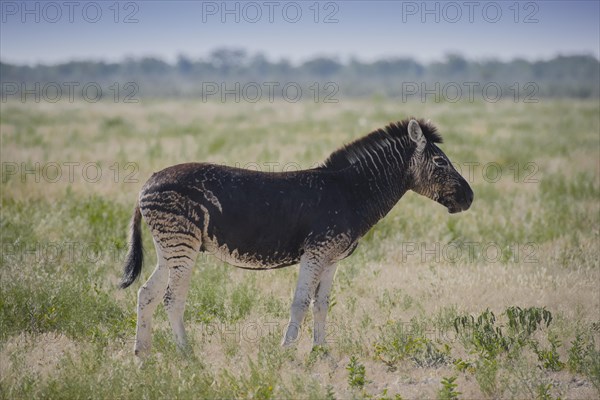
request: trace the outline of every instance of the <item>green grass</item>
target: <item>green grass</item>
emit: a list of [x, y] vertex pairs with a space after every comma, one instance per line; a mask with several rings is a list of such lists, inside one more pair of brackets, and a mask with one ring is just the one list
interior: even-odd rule
[[[342, 101], [337, 104], [288, 103], [242, 104], [159, 101], [136, 104], [3, 104], [0, 122], [2, 162], [18, 165], [17, 175], [2, 176], [0, 287], [0, 398], [351, 398], [597, 398], [600, 393], [599, 242], [600, 231], [599, 120], [597, 102], [546, 100], [536, 104], [482, 103], [401, 104], [377, 98], [372, 101]], [[117, 288], [127, 244], [128, 224], [138, 191], [153, 171], [181, 162], [202, 161], [279, 170], [290, 163], [308, 169], [344, 143], [410, 114], [433, 120], [444, 137], [443, 151], [468, 174], [476, 199], [470, 211], [453, 216], [429, 200], [409, 192], [392, 212], [364, 237], [354, 255], [340, 263], [332, 292], [327, 347], [310, 351], [312, 316], [304, 322], [298, 349], [282, 349], [279, 345], [287, 319], [298, 268], [294, 267], [266, 272], [242, 271], [202, 254], [194, 271], [184, 319], [194, 354], [178, 354], [163, 307], [156, 311], [152, 356], [141, 369], [133, 358], [136, 290], [150, 274], [156, 261], [150, 233], [143, 227], [146, 260], [141, 280], [125, 292]], [[63, 165], [62, 178], [20, 174], [21, 162], [31, 168], [53, 162]], [[88, 163], [96, 164], [103, 174], [96, 183], [84, 178], [82, 167]], [[502, 173], [492, 180], [484, 167], [491, 164]], [[69, 182], [65, 163], [78, 163]]]

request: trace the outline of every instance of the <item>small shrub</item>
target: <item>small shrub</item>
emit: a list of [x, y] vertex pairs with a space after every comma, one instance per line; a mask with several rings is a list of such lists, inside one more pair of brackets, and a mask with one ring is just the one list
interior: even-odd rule
[[453, 326], [467, 348], [471, 347], [484, 358], [492, 359], [502, 353], [518, 349], [531, 342], [530, 336], [544, 324], [547, 328], [552, 320], [551, 312], [543, 308], [533, 307], [524, 309], [517, 307], [508, 307], [504, 313], [508, 319], [508, 332], [504, 332], [501, 325], [496, 325], [496, 317], [493, 312], [487, 309], [476, 318], [470, 315], [456, 317]]
[[459, 359], [454, 360], [453, 364], [455, 365], [456, 369], [460, 372], [468, 372], [473, 373], [475, 372], [475, 368], [474, 363], [468, 360], [464, 360], [459, 358]]
[[378, 358], [387, 365], [390, 370], [395, 370], [399, 362], [406, 359], [410, 360], [420, 367], [432, 367], [447, 364], [449, 361], [449, 348], [447, 345], [441, 350], [435, 343], [425, 336], [424, 327], [416, 321], [411, 321], [410, 325], [400, 322], [386, 324], [381, 330], [379, 337], [375, 345], [375, 353]]
[[326, 390], [326, 395], [325, 399], [328, 400], [336, 400], [335, 393], [333, 388], [331, 385], [327, 385]]
[[487, 359], [483, 358], [476, 362], [475, 371], [475, 377], [483, 393], [489, 396], [497, 392], [497, 378], [499, 366], [497, 359]]
[[568, 356], [567, 365], [570, 371], [583, 374], [589, 379], [598, 391], [600, 391], [600, 352], [596, 349], [593, 335], [585, 335], [579, 331], [572, 342], [572, 346], [568, 351]]
[[311, 351], [308, 357], [305, 365], [308, 368], [312, 367], [319, 359], [323, 359], [329, 355], [329, 351], [327, 347], [321, 346], [314, 346]]
[[565, 364], [559, 359], [559, 355], [557, 349], [561, 347], [561, 343], [556, 335], [552, 335], [548, 338], [551, 346], [550, 349], [546, 349], [540, 348], [537, 341], [531, 341], [532, 347], [535, 353], [538, 357], [538, 359], [542, 364], [542, 368], [553, 371], [560, 371], [564, 368]]
[[571, 343], [571, 347], [568, 351], [568, 359], [567, 364], [570, 371], [579, 373], [581, 371], [581, 367], [584, 361], [585, 355], [585, 344], [584, 339], [582, 333], [578, 332], [575, 338]]
[[541, 349], [537, 341], [531, 338], [532, 334], [544, 325], [548, 327], [552, 319], [551, 313], [543, 308], [532, 307], [523, 309], [519, 307], [510, 307], [501, 315], [506, 315], [508, 322], [508, 329], [497, 322], [495, 314], [487, 309], [477, 317], [469, 315], [457, 317], [454, 322], [454, 328], [466, 349], [479, 356], [476, 360], [455, 360], [455, 367], [460, 371], [473, 372], [483, 394], [490, 395], [497, 393], [498, 385], [497, 378], [502, 354], [506, 357], [505, 361], [517, 359], [522, 356], [523, 350], [531, 346], [541, 362], [544, 368], [556, 371], [562, 369], [564, 365], [559, 359], [557, 350], [560, 346], [558, 339], [554, 337], [549, 338], [551, 345], [550, 349]]
[[543, 384], [539, 384], [536, 388], [537, 394], [537, 398], [541, 400], [552, 400], [553, 398], [550, 392], [553, 386], [551, 383], [541, 383]]
[[461, 393], [456, 391], [457, 386], [458, 386], [455, 382], [458, 377], [454, 376], [449, 378], [445, 377], [441, 380], [442, 385], [442, 389], [438, 391], [438, 399], [443, 400], [456, 400]]
[[551, 312], [545, 309], [546, 308], [533, 307], [522, 309], [523, 308], [513, 306], [506, 309], [505, 313], [508, 318], [509, 327], [514, 336], [521, 338], [528, 338], [544, 323], [547, 328], [549, 326], [553, 318]]
[[349, 387], [357, 389], [363, 389], [366, 382], [366, 369], [364, 365], [358, 361], [358, 359], [354, 356], [352, 356], [346, 368], [349, 374], [348, 379]]
[[495, 358], [498, 354], [509, 349], [509, 341], [504, 336], [501, 328], [495, 325], [496, 319], [495, 314], [487, 309], [476, 318], [470, 315], [457, 317], [454, 323], [455, 331], [463, 340], [466, 348], [471, 347], [484, 358], [491, 359]]
[[388, 395], [388, 388], [384, 389], [383, 393], [377, 397], [375, 398], [378, 400], [403, 400], [401, 395], [399, 394], [395, 394], [393, 398]]

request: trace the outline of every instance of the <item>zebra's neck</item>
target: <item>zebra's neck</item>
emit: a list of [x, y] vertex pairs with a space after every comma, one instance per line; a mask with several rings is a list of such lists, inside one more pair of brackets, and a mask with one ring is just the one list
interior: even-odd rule
[[414, 148], [409, 141], [389, 137], [384, 140], [355, 152], [351, 165], [342, 171], [349, 185], [352, 189], [352, 197], [356, 204], [356, 209], [364, 221], [364, 229], [368, 229], [388, 213], [406, 192], [410, 188], [411, 180], [409, 169], [409, 164]]

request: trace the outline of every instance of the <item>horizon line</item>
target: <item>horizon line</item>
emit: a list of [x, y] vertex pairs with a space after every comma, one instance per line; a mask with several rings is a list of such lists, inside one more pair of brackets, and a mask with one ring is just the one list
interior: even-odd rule
[[[299, 66], [311, 61], [319, 59], [328, 59], [343, 65], [347, 65], [353, 61], [365, 64], [372, 64], [380, 61], [393, 60], [410, 60], [425, 66], [446, 62], [448, 58], [454, 56], [459, 57], [469, 62], [481, 63], [494, 62], [509, 63], [517, 61], [525, 61], [531, 63], [551, 61], [558, 58], [581, 57], [588, 57], [600, 62], [600, 58], [592, 52], [558, 52], [551, 56], [545, 57], [529, 58], [521, 56], [516, 56], [509, 58], [482, 56], [484, 57], [468, 57], [456, 51], [449, 51], [441, 58], [425, 61], [421, 61], [409, 55], [393, 55], [385, 57], [376, 57], [367, 59], [352, 55], [341, 56], [337, 54], [318, 54], [295, 61], [283, 56], [276, 59], [269, 57], [262, 51], [250, 52], [243, 48], [233, 46], [229, 47], [216, 47], [203, 56], [193, 56], [183, 53], [177, 54], [177, 59], [185, 58], [193, 62], [207, 61], [214, 50], [245, 51], [248, 59], [262, 55], [271, 64], [286, 62], [293, 66]], [[73, 57], [57, 62], [46, 62], [40, 61], [32, 62], [4, 61], [5, 57], [0, 56], [0, 64], [22, 67], [51, 67], [74, 63], [91, 63], [120, 64], [131, 61], [138, 61], [146, 59], [152, 59], [161, 61], [171, 66], [176, 66], [178, 61], [163, 56], [148, 54], [144, 55], [127, 55], [115, 60], [103, 58], [79, 57]]]

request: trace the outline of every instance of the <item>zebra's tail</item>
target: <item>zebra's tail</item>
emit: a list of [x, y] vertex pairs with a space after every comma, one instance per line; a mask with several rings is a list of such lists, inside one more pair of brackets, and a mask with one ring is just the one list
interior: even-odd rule
[[126, 258], [122, 279], [119, 286], [123, 289], [131, 285], [137, 278], [141, 272], [143, 261], [143, 249], [141, 231], [141, 220], [142, 216], [140, 211], [139, 204], [136, 205], [130, 224], [130, 232], [129, 249]]

